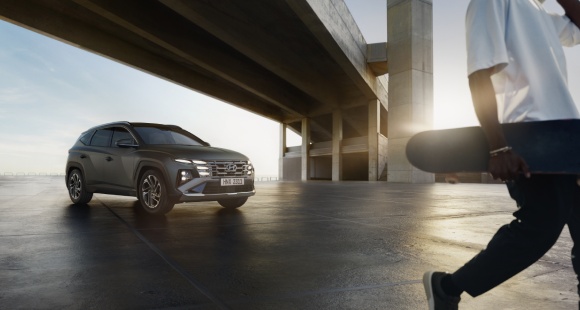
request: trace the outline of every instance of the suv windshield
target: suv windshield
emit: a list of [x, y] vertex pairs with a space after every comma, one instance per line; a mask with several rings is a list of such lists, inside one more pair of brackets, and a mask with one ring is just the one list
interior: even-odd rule
[[167, 145], [187, 145], [202, 146], [207, 145], [203, 141], [192, 134], [184, 130], [179, 128], [163, 127], [157, 127], [135, 126], [134, 128], [146, 144]]

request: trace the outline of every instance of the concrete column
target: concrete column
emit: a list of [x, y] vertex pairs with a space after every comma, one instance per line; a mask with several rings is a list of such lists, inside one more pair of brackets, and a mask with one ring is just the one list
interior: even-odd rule
[[377, 181], [379, 176], [378, 166], [379, 150], [379, 145], [378, 136], [380, 132], [380, 102], [377, 100], [373, 100], [369, 102], [368, 109], [368, 181]]
[[280, 140], [279, 155], [278, 179], [283, 181], [284, 177], [284, 159], [286, 151], [286, 137], [287, 125], [284, 123], [280, 123], [279, 142]]
[[333, 112], [332, 151], [332, 181], [342, 181], [342, 158], [341, 147], [343, 136], [343, 131], [342, 110], [335, 110]]
[[302, 137], [301, 158], [301, 181], [305, 181], [310, 179], [310, 160], [309, 156], [310, 140], [310, 120], [305, 117], [302, 121], [301, 131]]
[[408, 141], [413, 134], [425, 130], [431, 129], [433, 124], [433, 67], [432, 0], [387, 0], [388, 45], [389, 65], [389, 115], [388, 130], [389, 134], [388, 163], [388, 182], [417, 183], [427, 183], [434, 182], [434, 175], [420, 171], [412, 166], [406, 158], [405, 149]]

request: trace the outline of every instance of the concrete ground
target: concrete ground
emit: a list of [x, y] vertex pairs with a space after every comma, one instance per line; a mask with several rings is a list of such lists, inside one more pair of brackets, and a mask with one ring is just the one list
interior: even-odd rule
[[[427, 309], [421, 279], [424, 270], [437, 269], [452, 271], [483, 248], [496, 229], [510, 220], [515, 207], [503, 185], [447, 184], [409, 185], [374, 182], [257, 182], [257, 195], [239, 210], [229, 212], [213, 202], [181, 204], [165, 217], [153, 218], [136, 211], [134, 198], [96, 195], [88, 206], [72, 206], [68, 198], [63, 177], [26, 177], [0, 177], [0, 309], [146, 309], [150, 308], [209, 309]], [[556, 246], [536, 264], [501, 286], [475, 299], [464, 294], [460, 309], [576, 309], [578, 302], [575, 287], [575, 276], [568, 258], [572, 243], [566, 230]]]

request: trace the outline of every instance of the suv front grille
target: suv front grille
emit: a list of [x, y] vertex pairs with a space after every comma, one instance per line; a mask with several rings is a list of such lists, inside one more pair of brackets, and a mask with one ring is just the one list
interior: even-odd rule
[[210, 169], [212, 177], [229, 177], [244, 176], [248, 175], [248, 163], [245, 161], [206, 161]]

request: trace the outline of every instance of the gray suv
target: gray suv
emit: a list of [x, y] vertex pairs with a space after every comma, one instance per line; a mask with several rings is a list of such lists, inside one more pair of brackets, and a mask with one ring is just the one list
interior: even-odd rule
[[249, 197], [255, 195], [254, 182], [254, 169], [249, 159], [240, 153], [225, 149], [212, 147], [206, 142], [177, 126], [146, 123], [115, 122], [94, 127], [82, 133], [69, 152], [66, 168], [66, 184], [70, 198], [74, 204], [87, 204], [95, 193], [130, 196], [136, 196], [144, 210], [152, 214], [164, 214], [170, 211], [176, 203], [187, 202], [216, 201], [225, 208], [237, 208], [243, 205]]

